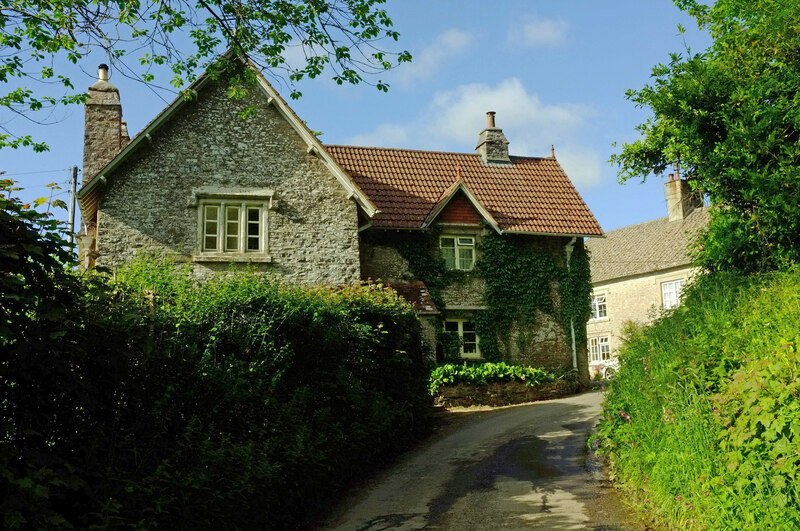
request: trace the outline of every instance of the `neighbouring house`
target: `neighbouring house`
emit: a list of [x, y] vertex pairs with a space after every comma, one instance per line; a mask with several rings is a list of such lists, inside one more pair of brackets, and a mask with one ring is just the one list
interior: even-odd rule
[[[82, 266], [114, 268], [143, 250], [162, 252], [189, 264], [199, 278], [229, 270], [231, 263], [240, 263], [299, 282], [339, 284], [370, 280], [387, 284], [416, 308], [422, 323], [425, 344], [432, 356], [471, 359], [500, 359], [547, 367], [576, 366], [588, 379], [583, 334], [585, 315], [562, 308], [562, 286], [579, 276], [569, 264], [585, 255], [582, 238], [602, 235], [601, 228], [554, 157], [510, 157], [506, 137], [494, 123], [494, 113], [488, 113], [488, 127], [479, 134], [475, 153], [460, 153], [323, 145], [259, 72], [258, 83], [243, 100], [228, 98], [226, 82], [203, 75], [192, 85], [193, 99], [177, 98], [132, 139], [127, 138], [118, 91], [108, 82], [107, 67], [101, 64], [99, 80], [90, 87], [86, 110], [83, 185], [78, 195], [84, 224], [79, 240]], [[519, 302], [503, 296], [502, 282], [518, 284], [522, 291]], [[518, 264], [543, 264], [542, 269], [516, 269], [501, 278], [497, 273]], [[256, 109], [249, 119], [238, 117], [244, 108]], [[498, 260], [501, 251], [512, 258]], [[585, 295], [589, 292], [588, 265]]]
[[643, 223], [628, 226], [607, 232], [605, 238], [587, 242], [590, 258], [593, 288], [591, 317], [587, 325], [588, 352], [590, 373], [596, 374], [600, 365], [616, 356], [621, 345], [623, 331], [628, 322], [647, 323], [663, 309], [672, 309], [679, 305], [683, 289], [696, 272], [691, 263], [688, 246], [694, 236], [708, 225], [709, 218], [708, 209], [703, 207], [702, 195], [692, 191], [687, 181], [671, 173], [665, 187], [668, 216]]

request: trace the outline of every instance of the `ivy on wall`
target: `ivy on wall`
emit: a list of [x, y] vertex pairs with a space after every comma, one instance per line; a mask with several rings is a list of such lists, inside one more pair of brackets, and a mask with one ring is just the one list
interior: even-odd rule
[[560, 293], [561, 305], [561, 322], [569, 335], [571, 322], [575, 324], [574, 329], [576, 346], [586, 342], [586, 331], [585, 324], [591, 314], [591, 298], [592, 288], [589, 255], [582, 242], [578, 242], [575, 246], [569, 262], [569, 267], [562, 276]]
[[[569, 260], [569, 268], [557, 264], [551, 252], [532, 250], [518, 241], [489, 230], [479, 245], [479, 255], [474, 272], [447, 271], [437, 251], [441, 230], [437, 227], [399, 243], [398, 250], [408, 263], [412, 274], [426, 285], [433, 301], [440, 308], [444, 307], [442, 293], [453, 283], [467, 275], [479, 274], [487, 282], [484, 297], [487, 308], [474, 313], [473, 318], [480, 341], [481, 354], [487, 361], [508, 361], [508, 355], [512, 350], [511, 330], [516, 325], [519, 332], [515, 338], [517, 350], [524, 351], [531, 335], [523, 329], [535, 326], [536, 309], [555, 317], [563, 326], [568, 338], [571, 333], [571, 322], [575, 323], [575, 339], [578, 346], [585, 341], [585, 323], [591, 312], [591, 283], [588, 254], [581, 242], [577, 242]], [[437, 328], [437, 343], [445, 358], [458, 358], [458, 346], [443, 330], [441, 316]], [[560, 304], [556, 304], [550, 287], [554, 280], [559, 287], [558, 297]]]
[[[467, 272], [447, 270], [438, 250], [439, 240], [441, 230], [440, 226], [435, 226], [421, 233], [414, 233], [408, 238], [398, 242], [397, 248], [402, 257], [408, 262], [410, 271], [415, 278], [425, 283], [431, 298], [437, 308], [444, 308], [443, 291], [450, 284], [464, 277]], [[447, 360], [459, 360], [459, 345], [457, 339], [444, 332], [444, 317], [440, 314], [436, 318], [436, 325], [437, 351]]]

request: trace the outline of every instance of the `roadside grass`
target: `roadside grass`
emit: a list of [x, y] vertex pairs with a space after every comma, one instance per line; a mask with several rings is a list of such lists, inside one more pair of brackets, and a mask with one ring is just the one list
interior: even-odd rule
[[613, 477], [629, 494], [632, 501], [657, 520], [677, 528], [732, 529], [788, 529], [800, 527], [800, 495], [798, 491], [800, 458], [800, 318], [800, 272], [794, 270], [756, 277], [721, 274], [700, 278], [687, 294], [684, 306], [663, 315], [651, 327], [630, 327], [621, 355], [622, 367], [607, 394], [600, 431], [603, 453], [609, 458]]

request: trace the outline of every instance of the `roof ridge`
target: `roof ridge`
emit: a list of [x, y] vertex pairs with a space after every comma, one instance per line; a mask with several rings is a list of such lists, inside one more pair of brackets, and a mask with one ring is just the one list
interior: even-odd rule
[[[434, 150], [429, 150], [406, 148], [367, 146], [363, 146], [339, 144], [322, 144], [326, 148], [342, 148], [355, 149], [392, 151], [421, 153], [432, 154], [455, 155], [462, 155], [470, 157], [481, 157], [476, 153]], [[556, 160], [549, 157], [524, 156], [518, 155], [510, 155], [510, 158], [515, 159], [551, 160]]]

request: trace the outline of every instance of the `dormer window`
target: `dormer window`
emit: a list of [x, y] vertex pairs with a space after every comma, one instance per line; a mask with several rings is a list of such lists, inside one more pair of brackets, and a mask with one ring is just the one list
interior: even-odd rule
[[440, 250], [441, 256], [445, 263], [445, 269], [452, 270], [470, 271], [474, 268], [475, 258], [475, 238], [467, 236], [458, 236], [446, 235], [440, 237]]

